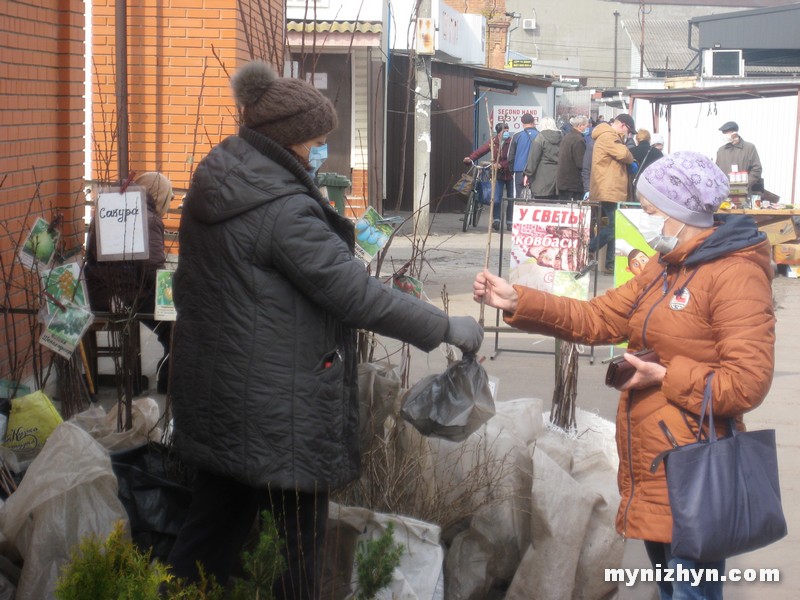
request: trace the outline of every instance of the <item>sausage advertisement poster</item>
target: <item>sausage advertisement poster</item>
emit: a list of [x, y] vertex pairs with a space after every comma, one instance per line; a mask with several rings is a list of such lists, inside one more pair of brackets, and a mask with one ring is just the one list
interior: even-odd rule
[[509, 281], [514, 284], [519, 284], [560, 295], [583, 299], [589, 298], [589, 276], [576, 277], [587, 264], [587, 248], [590, 231], [590, 208], [574, 204], [532, 203], [516, 202], [514, 206], [510, 260]]

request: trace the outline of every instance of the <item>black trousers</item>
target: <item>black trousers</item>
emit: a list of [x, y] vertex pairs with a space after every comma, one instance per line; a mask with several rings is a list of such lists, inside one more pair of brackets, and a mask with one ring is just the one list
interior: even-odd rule
[[284, 557], [287, 567], [273, 587], [273, 594], [276, 599], [299, 600], [315, 600], [319, 598], [322, 558], [328, 514], [328, 492], [306, 493], [295, 490], [265, 490], [254, 488], [229, 478], [199, 471], [194, 485], [192, 504], [168, 560], [174, 575], [192, 582], [199, 581], [197, 562], [201, 564], [207, 576], [213, 575], [221, 585], [225, 585], [232, 573], [238, 571], [242, 549], [257, 517], [263, 509], [271, 512], [284, 546]]

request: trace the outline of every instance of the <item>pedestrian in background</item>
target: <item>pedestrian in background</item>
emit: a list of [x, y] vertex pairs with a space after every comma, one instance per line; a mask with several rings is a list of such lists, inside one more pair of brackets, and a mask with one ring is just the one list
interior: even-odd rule
[[584, 116], [574, 116], [569, 121], [571, 127], [569, 131], [564, 137], [560, 145], [558, 157], [557, 180], [558, 198], [564, 200], [581, 200], [584, 194], [582, 171], [586, 147], [584, 133], [588, 126], [588, 118]]
[[533, 197], [543, 199], [552, 199], [557, 198], [557, 179], [559, 150], [563, 135], [557, 126], [553, 118], [545, 117], [539, 121], [539, 134], [532, 144], [524, 174], [526, 179], [524, 183], [529, 186]]
[[495, 184], [492, 195], [493, 200], [492, 219], [493, 217], [492, 228], [496, 231], [500, 230], [501, 220], [502, 200], [505, 196], [508, 200], [506, 211], [506, 226], [510, 231], [513, 214], [513, 174], [510, 168], [508, 155], [511, 142], [511, 136], [508, 123], [496, 123], [495, 128], [496, 135], [482, 145], [468, 156], [463, 159], [463, 163], [470, 164], [475, 162], [483, 156], [491, 152], [494, 160], [495, 178]]
[[159, 394], [168, 392], [170, 342], [172, 329], [171, 322], [155, 320], [152, 316], [155, 310], [156, 278], [157, 271], [164, 268], [166, 262], [164, 217], [174, 196], [171, 180], [159, 172], [147, 172], [135, 178], [133, 184], [144, 188], [146, 195], [148, 247], [148, 259], [144, 261], [98, 261], [94, 221], [90, 229], [87, 244], [87, 258], [84, 270], [91, 310], [104, 312], [123, 311], [131, 314], [150, 315], [137, 320], [153, 332], [162, 347], [162, 355], [156, 367], [157, 390]]
[[591, 175], [591, 168], [594, 144], [594, 140], [591, 135], [593, 130], [592, 126], [587, 128], [584, 132], [584, 139], [586, 146], [581, 174], [584, 192], [584, 201], [589, 199]]
[[539, 132], [536, 126], [535, 119], [530, 113], [526, 113], [521, 116], [522, 130], [513, 135], [508, 154], [508, 160], [514, 175], [514, 197], [519, 198], [523, 188], [524, 174], [532, 142], [534, 141]]
[[625, 144], [626, 137], [636, 129], [631, 115], [619, 114], [609, 124], [603, 123], [594, 128], [592, 135], [594, 142], [589, 193], [592, 201], [600, 203], [601, 216], [605, 223], [590, 241], [589, 248], [590, 252], [599, 252], [602, 247], [606, 246], [605, 273], [612, 274], [614, 269], [615, 229], [615, 214], [619, 203], [627, 201], [629, 197], [629, 181], [628, 166], [635, 162], [632, 154]]
[[722, 125], [719, 129], [722, 133], [724, 144], [717, 150], [716, 164], [724, 173], [729, 174], [733, 172], [746, 172], [748, 180], [748, 192], [763, 191], [762, 166], [756, 147], [751, 143], [744, 140], [739, 134], [739, 127], [736, 122], [730, 121]]
[[484, 331], [472, 317], [451, 317], [434, 306], [379, 282], [354, 255], [354, 225], [334, 211], [314, 183], [313, 174], [327, 158], [327, 135], [338, 125], [334, 105], [308, 81], [279, 77], [265, 62], [253, 61], [236, 72], [231, 82], [243, 127], [212, 150], [198, 166], [185, 199], [180, 227], [180, 258], [174, 284], [177, 318], [173, 363], [174, 448], [180, 457], [197, 468], [191, 504], [168, 561], [177, 577], [198, 581], [198, 566], [224, 586], [239, 559], [245, 540], [262, 509], [271, 512], [282, 540], [286, 570], [274, 584], [273, 598], [317, 599], [330, 492], [358, 478], [360, 458], [356, 330], [364, 329], [407, 342], [427, 352], [448, 341], [468, 353], [479, 349]]
[[[718, 431], [727, 431], [730, 418], [743, 428], [742, 415], [760, 405], [769, 390], [774, 372], [775, 323], [771, 285], [773, 275], [769, 244], [750, 216], [731, 215], [723, 225], [714, 227], [713, 214], [728, 195], [727, 177], [707, 158], [695, 152], [676, 152], [654, 162], [641, 177], [638, 192], [643, 211], [639, 227], [657, 255], [645, 263], [640, 274], [621, 286], [587, 302], [508, 283], [486, 270], [477, 275], [473, 287], [475, 301], [504, 310], [504, 322], [521, 330], [588, 345], [628, 343], [628, 352], [648, 348], [656, 352], [659, 362], [645, 362], [626, 352], [625, 358], [636, 370], [632, 378], [622, 386], [616, 421], [616, 440], [620, 459], [618, 481], [621, 498], [615, 526], [622, 537], [643, 540], [654, 568], [725, 572], [725, 561], [699, 563], [671, 554], [672, 520], [664, 464], [652, 473], [649, 466], [658, 455], [676, 445], [686, 445], [697, 441], [694, 425], [702, 403], [707, 379], [712, 376], [713, 413]], [[703, 579], [699, 585], [677, 579], [657, 582], [661, 599], [722, 599], [722, 581]]]

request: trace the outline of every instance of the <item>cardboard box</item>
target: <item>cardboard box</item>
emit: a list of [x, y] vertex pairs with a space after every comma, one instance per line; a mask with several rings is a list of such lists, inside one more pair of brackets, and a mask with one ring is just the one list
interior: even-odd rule
[[800, 265], [800, 244], [778, 244], [773, 246], [774, 259], [777, 264]]
[[798, 236], [792, 218], [790, 217], [767, 224], [759, 226], [759, 230], [766, 234], [771, 245], [782, 244], [795, 241]]

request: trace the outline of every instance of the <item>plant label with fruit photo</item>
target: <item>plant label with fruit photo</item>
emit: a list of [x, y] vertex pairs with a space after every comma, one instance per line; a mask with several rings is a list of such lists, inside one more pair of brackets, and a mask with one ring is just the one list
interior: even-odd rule
[[154, 318], [158, 321], [175, 321], [177, 316], [176, 310], [173, 299], [173, 278], [174, 270], [156, 270], [156, 282], [155, 297]]
[[355, 255], [362, 260], [368, 265], [386, 244], [394, 232], [394, 229], [391, 223], [386, 221], [374, 208], [369, 207], [355, 224], [355, 232], [356, 240]]
[[69, 359], [86, 331], [94, 320], [94, 316], [88, 309], [66, 302], [63, 309], [56, 310], [39, 339], [40, 344], [52, 350], [64, 358]]
[[38, 217], [19, 253], [19, 258], [22, 265], [29, 269], [33, 269], [35, 264], [37, 268], [48, 268], [52, 263], [56, 253], [56, 249], [59, 238], [59, 233], [56, 229], [50, 230], [50, 226], [46, 220]]

